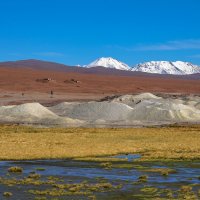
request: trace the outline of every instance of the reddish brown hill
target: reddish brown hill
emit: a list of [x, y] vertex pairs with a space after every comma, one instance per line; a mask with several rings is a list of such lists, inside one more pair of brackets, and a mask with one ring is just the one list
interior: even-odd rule
[[[16, 62], [0, 63], [0, 103], [1, 105], [25, 102], [36, 101], [44, 103], [73, 100], [84, 100], [99, 99], [109, 95], [127, 94], [147, 92], [158, 93], [188, 93], [200, 94], [200, 80], [199, 75], [183, 76], [166, 76], [154, 75], [143, 73], [138, 73], [116, 70], [106, 70], [102, 67], [90, 69], [85, 69], [77, 67], [71, 67], [53, 63], [31, 60], [31, 61]], [[52, 89], [54, 94], [53, 97], [49, 94]], [[23, 97], [22, 93], [26, 93]]]
[[9, 68], [24, 68], [42, 70], [62, 72], [75, 72], [83, 74], [90, 74], [107, 75], [126, 76], [134, 76], [157, 77], [166, 78], [185, 79], [192, 79], [192, 80], [196, 79], [200, 79], [200, 74], [187, 75], [183, 76], [173, 75], [167, 75], [153, 74], [140, 72], [136, 72], [120, 70], [106, 68], [99, 66], [100, 67], [91, 68], [87, 68], [71, 66], [57, 63], [53, 62], [31, 59], [29, 60], [12, 61], [6, 62], [0, 62], [0, 67]]
[[[193, 80], [177, 79], [173, 77], [162, 77], [140, 76], [122, 76], [108, 75], [86, 74], [75, 72], [65, 72], [42, 70], [38, 70], [22, 68], [8, 68], [0, 67], [0, 89], [6, 91], [29, 91], [46, 92], [50, 90], [53, 90], [57, 92], [64, 93], [68, 92], [73, 93], [93, 93], [95, 94], [110, 93], [114, 94], [144, 92], [168, 92], [172, 93], [174, 92], [187, 93], [200, 93], [200, 80]], [[49, 80], [44, 80], [49, 78]]]

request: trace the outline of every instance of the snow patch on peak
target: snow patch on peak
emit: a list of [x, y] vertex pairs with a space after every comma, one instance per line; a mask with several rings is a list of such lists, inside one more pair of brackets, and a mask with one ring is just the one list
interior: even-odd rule
[[131, 69], [128, 65], [117, 60], [110, 57], [104, 57], [100, 58], [96, 60], [88, 65], [85, 66], [88, 68], [101, 66], [102, 67], [115, 69], [122, 70], [131, 70]]
[[132, 71], [137, 71], [151, 73], [166, 74], [183, 75], [191, 74], [200, 73], [200, 67], [199, 67], [188, 62], [178, 61], [173, 62], [165, 61], [150, 61], [152, 62], [141, 63], [137, 65], [135, 66], [137, 67], [132, 68]]

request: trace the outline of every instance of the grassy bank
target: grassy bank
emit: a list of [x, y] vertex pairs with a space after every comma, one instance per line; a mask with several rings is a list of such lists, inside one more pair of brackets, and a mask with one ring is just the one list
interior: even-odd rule
[[126, 129], [100, 128], [38, 128], [18, 126], [1, 126], [0, 127], [0, 160], [23, 159], [47, 159], [66, 158], [89, 157], [102, 156], [123, 153], [142, 153], [142, 160], [166, 160], [170, 159], [181, 160], [193, 159], [200, 160], [200, 126], [186, 127], [176, 127], [154, 128], [130, 128]]

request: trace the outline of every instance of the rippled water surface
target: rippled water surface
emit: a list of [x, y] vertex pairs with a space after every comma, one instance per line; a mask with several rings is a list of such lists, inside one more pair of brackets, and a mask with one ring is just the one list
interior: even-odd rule
[[[200, 162], [172, 162], [168, 163], [156, 162], [138, 162], [137, 160], [141, 155], [119, 155], [113, 157], [118, 158], [124, 158], [127, 160], [123, 161], [111, 162], [109, 168], [103, 166], [101, 162], [73, 161], [75, 160], [46, 160], [24, 161], [0, 161], [0, 177], [6, 180], [14, 179], [19, 180], [27, 177], [31, 173], [36, 173], [41, 175], [40, 180], [46, 180], [50, 177], [56, 177], [59, 184], [62, 178], [62, 184], [75, 184], [85, 182], [89, 184], [96, 184], [104, 181], [113, 185], [113, 187], [121, 186], [112, 190], [106, 190], [102, 192], [98, 191], [92, 192], [96, 199], [151, 199], [155, 194], [151, 193], [148, 194], [141, 192], [142, 188], [156, 188], [160, 191], [160, 197], [163, 196], [161, 192], [167, 189], [173, 192], [174, 198], [178, 196], [178, 192], [182, 186], [192, 186], [192, 192], [197, 196], [200, 189]], [[32, 189], [39, 190], [51, 187], [45, 184], [41, 186], [25, 184], [13, 185], [9, 185], [1, 182], [0, 185], [1, 199], [8, 198], [3, 196], [4, 191], [11, 192], [12, 196], [8, 199], [17, 199], [22, 200], [39, 198], [54, 199], [92, 199], [92, 195], [78, 195], [76, 194], [60, 196], [36, 195], [30, 194], [29, 190]], [[163, 175], [157, 172], [150, 172], [145, 169], [153, 169], [160, 168], [169, 168], [177, 171], [168, 175]], [[12, 166], [19, 166], [23, 168], [23, 173], [8, 173], [8, 168]], [[138, 182], [140, 176], [146, 176], [147, 180], [143, 182]]]

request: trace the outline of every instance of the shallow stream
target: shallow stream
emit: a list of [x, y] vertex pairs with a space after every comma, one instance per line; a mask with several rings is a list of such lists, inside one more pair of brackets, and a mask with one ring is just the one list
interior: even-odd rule
[[[46, 160], [24, 161], [0, 161], [0, 191], [1, 195], [0, 199], [7, 199], [8, 197], [3, 196], [4, 192], [9, 192], [13, 194], [8, 199], [18, 200], [37, 199], [52, 199], [56, 200], [61, 199], [141, 199], [153, 199], [157, 198], [162, 199], [179, 199], [185, 196], [198, 199], [200, 198], [200, 162], [144, 162], [138, 161], [139, 155], [133, 155], [120, 155], [108, 157], [106, 158], [116, 158], [116, 161], [87, 161], [65, 160]], [[22, 173], [11, 173], [7, 170], [13, 166], [18, 166], [24, 169]], [[31, 174], [40, 174], [39, 178], [26, 178]], [[44, 194], [41, 194], [40, 191], [48, 191]], [[54, 193], [48, 192], [52, 190], [57, 190]], [[103, 183], [110, 184], [109, 186], [102, 185]], [[71, 191], [72, 186], [77, 188]]]

